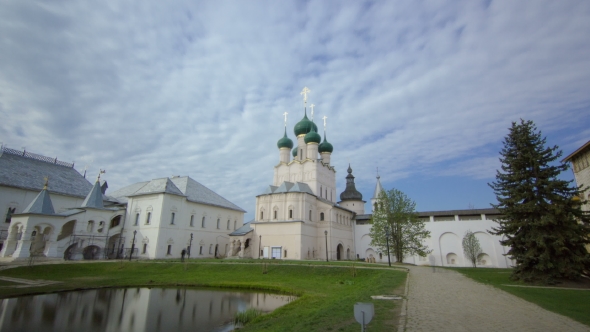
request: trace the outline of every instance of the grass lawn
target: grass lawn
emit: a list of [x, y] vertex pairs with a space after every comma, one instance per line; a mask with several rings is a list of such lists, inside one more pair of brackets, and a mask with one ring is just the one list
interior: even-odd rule
[[368, 329], [375, 331], [395, 331], [398, 323], [398, 313], [401, 303], [397, 301], [371, 300], [370, 295], [389, 294], [403, 294], [403, 290], [406, 273], [373, 264], [369, 266], [383, 269], [368, 269], [360, 268], [361, 264], [339, 262], [329, 263], [332, 267], [319, 266], [320, 262], [298, 262], [272, 261], [267, 266], [267, 274], [262, 274], [263, 268], [260, 261], [239, 260], [237, 265], [227, 261], [211, 260], [199, 260], [188, 263], [170, 262], [119, 262], [39, 265], [31, 267], [22, 267], [0, 271], [0, 276], [61, 281], [63, 284], [28, 288], [0, 288], [0, 298], [12, 296], [87, 288], [141, 286], [196, 286], [251, 289], [292, 294], [300, 296], [298, 300], [256, 319], [240, 331], [359, 331], [360, 325], [354, 320], [353, 307], [356, 302], [374, 302], [376, 314]]
[[463, 268], [451, 268], [478, 282], [491, 285], [542, 307], [553, 312], [558, 313], [578, 321], [586, 325], [590, 326], [590, 290], [576, 290], [545, 288], [530, 288], [503, 286], [506, 285], [517, 285], [526, 286], [526, 284], [520, 282], [516, 282], [509, 279], [512, 269]]

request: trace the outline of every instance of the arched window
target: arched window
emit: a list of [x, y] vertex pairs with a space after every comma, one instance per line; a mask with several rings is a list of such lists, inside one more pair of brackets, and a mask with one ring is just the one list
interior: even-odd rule
[[140, 213], [137, 213], [136, 216], [134, 225], [138, 225], [139, 223]]
[[171, 214], [171, 220], [170, 224], [174, 225], [175, 218], [175, 214], [173, 211]]
[[324, 221], [324, 217], [325, 219], [324, 214], [322, 211], [320, 214], [320, 221]]
[[290, 209], [289, 212], [289, 218], [291, 218], [292, 220], [293, 216], [293, 210]]
[[263, 220], [263, 211], [260, 211], [260, 220]]
[[151, 212], [148, 212], [147, 215], [146, 220], [146, 224], [148, 224], [148, 226], [151, 222]]
[[94, 221], [90, 220], [92, 221], [88, 221], [87, 230], [87, 232], [91, 233], [92, 231], [93, 233], [94, 227]]
[[217, 229], [220, 229], [220, 220], [218, 217], [217, 222]]
[[204, 215], [202, 218], [202, 223], [201, 227], [204, 228], [205, 228], [205, 222], [206, 218]]
[[190, 220], [190, 227], [194, 227], [194, 215], [191, 215]]
[[110, 227], [108, 228], [111, 228], [116, 227], [120, 225], [121, 217], [120, 215], [112, 219], [110, 223]]
[[274, 219], [276, 220], [277, 219], [278, 211], [276, 210], [274, 210]]
[[311, 222], [312, 218], [312, 210], [309, 210], [309, 219]]

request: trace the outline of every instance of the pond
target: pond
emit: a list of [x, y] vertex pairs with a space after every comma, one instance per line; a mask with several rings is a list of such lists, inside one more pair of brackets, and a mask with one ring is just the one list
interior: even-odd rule
[[294, 300], [294, 296], [250, 292], [186, 288], [127, 288], [125, 289], [99, 289], [48, 294], [4, 299], [0, 301], [0, 331], [220, 331], [232, 331], [234, 315], [249, 308], [255, 308], [265, 312], [269, 312]]

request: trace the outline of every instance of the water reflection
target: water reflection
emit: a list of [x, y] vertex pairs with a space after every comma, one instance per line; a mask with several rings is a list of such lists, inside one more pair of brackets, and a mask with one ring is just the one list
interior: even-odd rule
[[269, 312], [293, 300], [295, 297], [273, 294], [192, 289], [126, 288], [128, 289], [103, 289], [60, 293], [4, 299], [0, 301], [0, 331], [181, 331], [229, 331], [234, 327], [231, 323], [236, 313], [252, 307]]

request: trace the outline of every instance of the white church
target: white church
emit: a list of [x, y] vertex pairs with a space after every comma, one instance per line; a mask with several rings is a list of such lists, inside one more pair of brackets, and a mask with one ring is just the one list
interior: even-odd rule
[[[284, 136], [277, 142], [279, 156], [272, 182], [265, 191], [256, 195], [255, 220], [244, 224], [244, 210], [188, 176], [168, 177], [136, 183], [106, 194], [107, 184], [98, 177], [93, 185], [70, 164], [29, 152], [0, 147], [0, 209], [4, 209], [6, 218], [0, 226], [0, 262], [35, 257], [39, 259], [114, 259], [118, 258], [153, 259], [180, 258], [182, 250], [191, 258], [225, 258], [323, 260], [369, 260], [382, 263], [388, 262], [387, 253], [370, 245], [371, 214], [366, 211], [362, 194], [356, 190], [351, 167], [347, 168], [346, 188], [340, 195], [336, 191], [336, 171], [331, 162], [334, 147], [327, 141], [324, 121], [323, 140], [313, 119], [313, 105], [311, 105], [311, 120], [307, 116], [307, 96], [310, 91], [306, 87], [302, 92], [304, 102], [303, 117], [294, 127], [295, 143], [288, 137], [286, 112]], [[471, 266], [463, 254], [462, 239], [467, 230], [475, 232], [483, 251], [477, 264], [488, 267], [508, 267], [513, 264], [503, 255], [508, 250], [499, 243], [500, 238], [487, 233], [501, 216], [494, 208], [444, 211], [418, 212], [431, 234], [425, 244], [433, 251], [426, 257], [405, 257], [404, 262], [420, 265], [455, 266]], [[370, 207], [383, 189], [378, 176]]]

